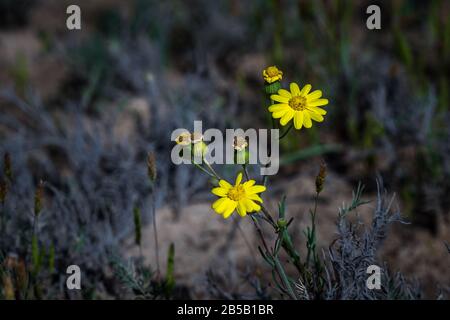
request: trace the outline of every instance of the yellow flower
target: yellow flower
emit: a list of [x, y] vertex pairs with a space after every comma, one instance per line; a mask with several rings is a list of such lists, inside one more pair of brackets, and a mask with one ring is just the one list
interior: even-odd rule
[[243, 217], [248, 213], [261, 210], [261, 206], [256, 202], [262, 203], [263, 201], [258, 194], [266, 190], [266, 187], [262, 185], [255, 185], [255, 180], [249, 180], [241, 184], [242, 178], [242, 173], [239, 173], [233, 186], [225, 180], [219, 180], [219, 187], [213, 188], [211, 192], [221, 198], [217, 200], [212, 204], [212, 207], [217, 213], [222, 215], [226, 219], [230, 217], [232, 213], [236, 210], [239, 215]]
[[322, 91], [316, 90], [310, 93], [311, 88], [312, 88], [310, 84], [305, 85], [301, 90], [296, 83], [290, 83], [290, 91], [283, 89], [278, 90], [278, 94], [271, 95], [271, 100], [279, 102], [270, 106], [269, 110], [272, 114], [272, 118], [280, 118], [280, 124], [284, 126], [291, 120], [293, 119], [295, 128], [300, 130], [303, 126], [309, 129], [312, 125], [312, 120], [319, 122], [324, 120], [323, 116], [327, 113], [325, 110], [319, 107], [328, 104], [328, 99], [321, 99]]
[[188, 132], [184, 132], [177, 136], [177, 138], [175, 140], [177, 144], [179, 144], [183, 146], [186, 146], [191, 144], [191, 134]]
[[283, 72], [280, 70], [275, 66], [270, 66], [263, 70], [263, 77], [266, 82], [269, 83], [269, 84], [282, 79]]

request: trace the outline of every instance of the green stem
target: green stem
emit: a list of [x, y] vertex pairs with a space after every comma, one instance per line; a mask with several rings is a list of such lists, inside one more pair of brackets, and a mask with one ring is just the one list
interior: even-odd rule
[[204, 161], [205, 164], [209, 169], [214, 176], [219, 180], [223, 179], [220, 176], [213, 168], [206, 160], [205, 158]]
[[294, 291], [292, 288], [290, 281], [287, 276], [278, 258], [279, 257], [274, 256], [273, 259], [275, 263], [275, 266], [288, 292], [292, 299], [297, 300], [298, 300], [297, 296], [296, 296]]
[[196, 163], [193, 163], [194, 165], [195, 166], [202, 171], [210, 176], [214, 178], [216, 178], [216, 176], [215, 176], [207, 170], [200, 165]]
[[291, 122], [288, 127], [282, 134], [279, 138], [279, 140], [283, 139], [292, 128], [293, 126], [293, 122]]

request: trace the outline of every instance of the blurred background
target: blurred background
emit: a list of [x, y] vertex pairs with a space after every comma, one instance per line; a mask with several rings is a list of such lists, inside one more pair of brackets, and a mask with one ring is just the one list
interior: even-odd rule
[[[262, 69], [275, 64], [284, 72], [283, 84], [294, 81], [321, 89], [329, 100], [326, 120], [310, 129], [290, 133], [280, 147], [282, 170], [271, 180], [265, 198], [273, 209], [283, 194], [287, 195], [288, 215], [295, 217], [292, 229], [299, 248], [305, 245], [304, 231], [315, 194], [314, 181], [322, 159], [327, 163], [328, 175], [318, 211], [318, 242], [325, 249], [336, 237], [335, 224], [339, 206], [350, 201], [358, 182], [365, 184], [364, 199], [377, 199], [376, 178], [381, 178], [388, 193], [395, 196], [393, 204], [410, 224], [394, 224], [378, 253], [381, 262], [420, 284], [424, 297], [436, 299], [450, 284], [450, 197], [449, 80], [450, 70], [450, 3], [444, 0], [424, 1], [303, 1], [299, 0], [213, 1], [202, 0], [180, 1], [109, 0], [87, 1], [31, 0], [0, 0], [0, 148], [2, 228], [0, 254], [3, 282], [2, 299], [12, 290], [14, 298], [103, 299], [132, 297], [137, 290], [130, 279], [138, 273], [147, 280], [173, 267], [174, 296], [186, 298], [222, 298], [273, 297], [263, 259], [256, 254], [257, 239], [248, 219], [223, 220], [211, 210], [210, 181], [191, 166], [174, 166], [170, 160], [170, 133], [177, 128], [192, 129], [194, 120], [202, 120], [204, 128], [268, 128], [271, 124], [263, 91]], [[66, 267], [76, 263], [83, 271], [81, 292], [65, 289]], [[381, 30], [366, 29], [366, 7], [372, 3], [381, 7]], [[66, 29], [66, 7], [77, 3], [81, 9], [81, 30]], [[157, 181], [147, 178], [147, 153], [156, 155]], [[363, 222], [370, 216], [375, 204], [369, 203], [356, 213]], [[234, 166], [217, 166], [217, 170], [230, 179], [236, 174]], [[136, 245], [136, 217], [142, 220], [141, 246]], [[24, 273], [35, 279], [32, 293], [23, 285]], [[155, 228], [159, 238], [155, 251]]]

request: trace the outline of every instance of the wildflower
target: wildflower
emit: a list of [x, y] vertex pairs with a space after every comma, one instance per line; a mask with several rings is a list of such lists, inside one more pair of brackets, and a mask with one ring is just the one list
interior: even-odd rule
[[282, 79], [283, 72], [280, 70], [275, 66], [270, 66], [263, 70], [263, 77], [265, 81], [265, 82], [270, 84], [276, 81], [278, 81]]
[[282, 78], [283, 72], [280, 70], [275, 66], [271, 66], [263, 70], [263, 77], [265, 81], [265, 90], [266, 94], [270, 95], [271, 94], [277, 93], [280, 88], [281, 90], [281, 85], [280, 81]]
[[279, 102], [270, 106], [269, 110], [272, 114], [273, 119], [280, 118], [280, 124], [284, 126], [293, 119], [295, 129], [300, 129], [303, 127], [310, 128], [312, 125], [312, 120], [319, 122], [324, 120], [323, 115], [325, 115], [326, 111], [320, 107], [328, 104], [328, 99], [321, 99], [322, 93], [320, 90], [316, 90], [310, 93], [311, 85], [307, 84], [300, 90], [299, 86], [295, 83], [290, 83], [290, 91], [283, 89], [278, 90], [278, 94], [271, 95], [271, 100]]
[[225, 180], [219, 180], [219, 187], [213, 188], [211, 192], [221, 198], [217, 200], [212, 204], [212, 207], [217, 213], [222, 215], [226, 219], [230, 217], [232, 213], [236, 210], [239, 215], [245, 217], [247, 213], [261, 211], [261, 207], [257, 202], [262, 203], [263, 201], [258, 194], [265, 191], [266, 187], [262, 185], [255, 185], [255, 180], [249, 180], [243, 183], [242, 183], [242, 173], [239, 173], [233, 186]]
[[249, 152], [247, 149], [248, 144], [247, 140], [243, 137], [239, 136], [235, 136], [234, 139], [233, 147], [235, 151], [235, 163], [240, 164], [248, 164], [249, 160]]
[[233, 148], [237, 151], [241, 151], [245, 149], [248, 145], [248, 143], [244, 137], [239, 136], [235, 136], [234, 139]]

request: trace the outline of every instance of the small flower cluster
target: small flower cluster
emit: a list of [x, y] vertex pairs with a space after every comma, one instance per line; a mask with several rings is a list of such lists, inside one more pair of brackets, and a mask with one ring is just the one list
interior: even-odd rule
[[[289, 90], [282, 88], [281, 81], [284, 73], [275, 66], [271, 66], [263, 70], [262, 74], [265, 84], [265, 91], [270, 98], [271, 104], [268, 109], [274, 119], [279, 119], [281, 125], [285, 126], [291, 121], [290, 126], [280, 138], [281, 140], [290, 128], [300, 129], [312, 127], [312, 121], [323, 122], [326, 111], [322, 107], [328, 104], [328, 100], [322, 97], [322, 90], [316, 90], [311, 92], [312, 86], [307, 84], [301, 88], [295, 83], [290, 83]], [[212, 189], [212, 193], [219, 197], [212, 205], [213, 210], [227, 219], [235, 212], [243, 217], [250, 213], [258, 212], [262, 209], [263, 199], [258, 195], [266, 190], [265, 185], [259, 185], [246, 174], [247, 181], [243, 182], [243, 172], [238, 173], [234, 185], [222, 179], [206, 161], [204, 157], [208, 146], [204, 143], [202, 134], [184, 132], [175, 139], [177, 144], [190, 148], [190, 156], [200, 158], [206, 167], [196, 164], [198, 168], [215, 178], [219, 185]], [[248, 143], [244, 137], [236, 136], [234, 140], [233, 147], [235, 151], [235, 163], [243, 165], [244, 169], [249, 160]], [[325, 167], [323, 166], [316, 181], [317, 193], [321, 193], [325, 176]]]

